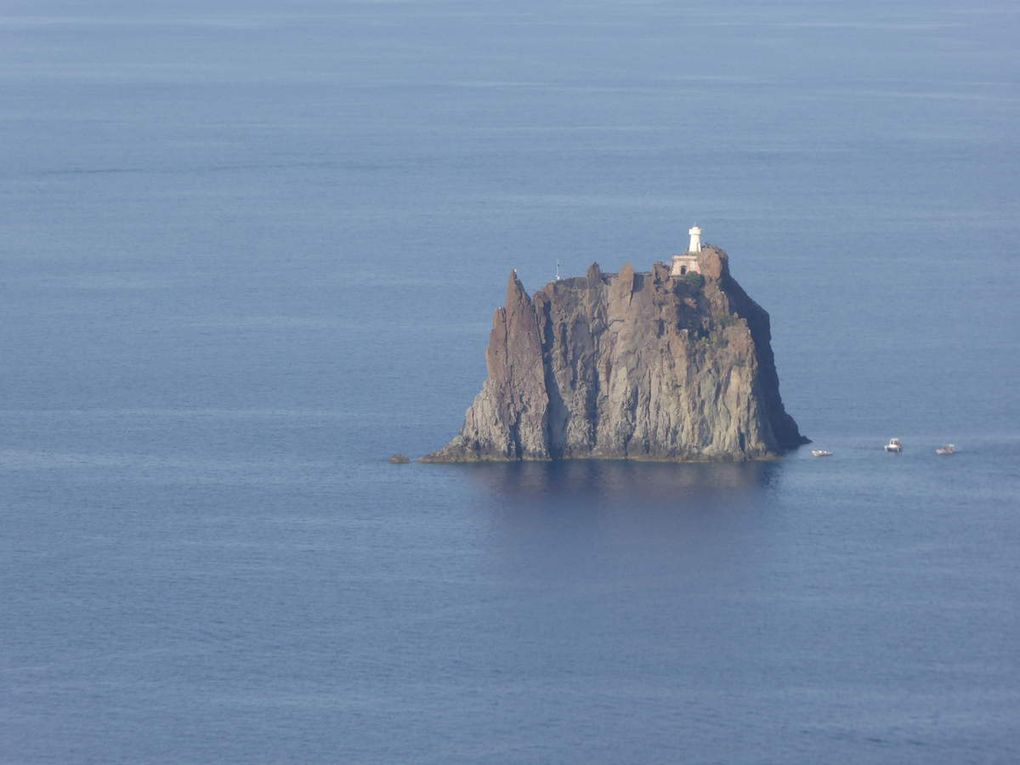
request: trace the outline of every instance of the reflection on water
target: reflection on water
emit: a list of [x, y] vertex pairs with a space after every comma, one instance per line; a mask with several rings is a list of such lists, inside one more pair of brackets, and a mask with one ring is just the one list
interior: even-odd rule
[[782, 469], [782, 461], [734, 463], [671, 463], [589, 460], [556, 462], [492, 463], [456, 467], [494, 494], [515, 500], [532, 501], [544, 498], [561, 500], [573, 498], [584, 501], [629, 499], [649, 503], [701, 502], [714, 498], [731, 500], [742, 494], [755, 494], [773, 487], [779, 479]]
[[777, 488], [784, 469], [783, 462], [721, 463], [663, 463], [620, 461], [579, 460], [560, 462], [510, 463], [448, 466], [454, 478], [477, 488], [473, 504], [484, 530], [486, 556], [501, 580], [523, 580], [537, 587], [575, 585], [585, 591], [614, 591], [619, 582], [628, 582], [627, 587], [656, 590], [662, 582], [685, 582], [684, 587], [695, 593], [711, 592], [725, 582], [743, 591], [760, 573], [772, 550]]

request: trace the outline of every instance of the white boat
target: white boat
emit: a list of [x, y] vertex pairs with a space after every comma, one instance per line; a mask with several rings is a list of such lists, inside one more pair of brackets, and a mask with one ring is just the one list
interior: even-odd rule
[[832, 452], [828, 450], [819, 449], [815, 449], [811, 451], [812, 457], [827, 457], [832, 456]]
[[955, 445], [951, 444], [946, 444], [936, 449], [935, 453], [940, 456], [950, 456], [956, 454], [956, 449]]
[[891, 438], [889, 442], [884, 446], [885, 451], [890, 452], [898, 453], [902, 452], [903, 448], [902, 441], [898, 438]]

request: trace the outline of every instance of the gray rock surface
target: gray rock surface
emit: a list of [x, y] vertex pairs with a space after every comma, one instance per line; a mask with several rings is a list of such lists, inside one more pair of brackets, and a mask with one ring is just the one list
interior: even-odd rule
[[667, 266], [657, 263], [651, 273], [637, 273], [628, 264], [617, 274], [603, 274], [595, 263], [584, 277], [551, 282], [530, 298], [515, 273], [510, 276], [505, 307], [496, 310], [487, 351], [488, 378], [467, 413], [460, 433], [444, 448], [422, 459], [431, 462], [450, 462], [600, 458], [675, 460], [741, 460], [772, 457], [807, 442], [783, 407], [770, 342], [769, 317], [729, 275], [727, 254], [710, 246], [698, 256], [704, 284], [696, 277], [671, 277]]

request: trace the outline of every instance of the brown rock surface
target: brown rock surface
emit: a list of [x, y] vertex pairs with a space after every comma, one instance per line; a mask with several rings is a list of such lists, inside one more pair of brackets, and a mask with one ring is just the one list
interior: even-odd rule
[[699, 286], [696, 277], [670, 277], [668, 267], [657, 263], [651, 273], [636, 273], [628, 263], [617, 275], [603, 274], [595, 263], [584, 277], [551, 282], [529, 299], [515, 272], [510, 276], [505, 307], [496, 310], [487, 353], [488, 378], [466, 415], [462, 431], [444, 448], [422, 459], [433, 462], [607, 458], [678, 460], [742, 460], [774, 456], [807, 442], [783, 407], [770, 342], [769, 317], [729, 275], [727, 254], [710, 246], [698, 256], [705, 283]]

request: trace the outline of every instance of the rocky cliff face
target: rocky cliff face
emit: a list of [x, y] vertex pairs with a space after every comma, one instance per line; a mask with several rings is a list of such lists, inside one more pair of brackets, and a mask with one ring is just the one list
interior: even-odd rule
[[446, 447], [422, 459], [434, 462], [608, 458], [675, 460], [740, 460], [769, 457], [807, 442], [783, 407], [770, 342], [769, 317], [729, 275], [727, 254], [711, 246], [701, 252], [698, 263], [704, 276], [670, 277], [668, 267], [658, 263], [651, 273], [637, 273], [627, 264], [619, 274], [603, 274], [595, 263], [584, 277], [551, 282], [530, 299], [515, 273], [510, 276], [505, 307], [496, 310], [487, 353], [488, 378], [466, 415], [462, 430]]

